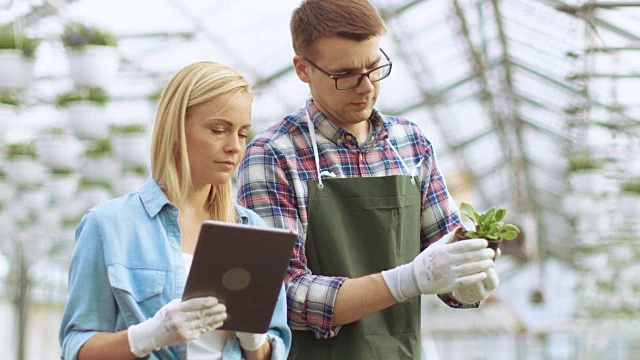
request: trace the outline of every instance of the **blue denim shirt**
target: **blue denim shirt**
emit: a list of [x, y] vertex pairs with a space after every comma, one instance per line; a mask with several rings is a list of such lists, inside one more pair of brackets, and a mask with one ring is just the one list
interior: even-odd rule
[[[76, 231], [76, 243], [72, 256], [69, 271], [69, 296], [61, 323], [59, 339], [62, 347], [62, 359], [75, 360], [82, 345], [91, 337], [100, 332], [117, 332], [151, 318], [161, 307], [173, 299], [181, 297], [186, 283], [186, 272], [182, 258], [179, 226], [177, 221], [178, 208], [171, 203], [155, 181], [150, 176], [139, 191], [97, 205], [85, 214]], [[272, 359], [285, 359], [290, 348], [291, 334], [286, 322], [286, 299], [283, 288], [280, 293], [267, 335], [272, 345]], [[186, 344], [172, 347], [165, 347], [146, 358], [152, 359], [186, 359]], [[229, 337], [223, 348], [223, 359], [242, 359], [242, 354], [236, 337]], [[243, 223], [266, 227], [262, 219], [251, 210], [237, 206], [237, 210]]]

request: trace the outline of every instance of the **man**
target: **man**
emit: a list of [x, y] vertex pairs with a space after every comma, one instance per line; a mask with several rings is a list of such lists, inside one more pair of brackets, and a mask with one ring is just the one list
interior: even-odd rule
[[379, 14], [367, 0], [306, 0], [294, 11], [291, 21], [295, 71], [300, 80], [308, 84], [311, 94], [304, 107], [286, 117], [253, 140], [247, 150], [238, 175], [239, 203], [259, 213], [270, 226], [295, 230], [299, 235], [286, 277], [289, 325], [294, 332], [290, 359], [420, 359], [420, 294], [436, 294], [448, 305], [455, 308], [476, 307], [499, 282], [492, 267], [494, 253], [483, 238], [453, 243], [453, 231], [461, 225], [457, 208], [447, 191], [431, 145], [415, 124], [398, 117], [384, 115], [374, 108], [381, 81], [391, 73], [392, 61], [379, 45], [386, 28]]

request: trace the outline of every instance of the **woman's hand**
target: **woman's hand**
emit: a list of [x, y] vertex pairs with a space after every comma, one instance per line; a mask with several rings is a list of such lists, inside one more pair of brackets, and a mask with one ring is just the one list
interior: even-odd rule
[[175, 299], [164, 306], [150, 319], [128, 328], [128, 336], [131, 352], [138, 357], [143, 357], [152, 351], [160, 349], [161, 347], [187, 343], [196, 339], [203, 333], [219, 328], [227, 318], [226, 307], [218, 302], [216, 297], [205, 297], [191, 299], [183, 302], [179, 299]]

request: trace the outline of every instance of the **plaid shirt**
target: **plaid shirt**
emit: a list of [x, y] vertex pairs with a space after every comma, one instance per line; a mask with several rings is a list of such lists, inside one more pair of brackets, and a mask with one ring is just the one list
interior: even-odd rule
[[[270, 226], [295, 230], [299, 237], [294, 247], [286, 278], [289, 326], [296, 330], [313, 330], [318, 338], [329, 338], [336, 335], [340, 328], [331, 326], [334, 304], [338, 289], [347, 278], [315, 275], [308, 269], [304, 246], [308, 219], [308, 203], [307, 180], [317, 180], [318, 176], [304, 107], [268, 129], [253, 140], [248, 147], [238, 172], [238, 200], [240, 204], [258, 213]], [[437, 167], [435, 154], [430, 143], [421, 133], [418, 126], [402, 118], [383, 115], [374, 109], [371, 119], [373, 130], [368, 140], [359, 145], [354, 136], [330, 122], [315, 106], [310, 98], [306, 104], [315, 127], [321, 170], [335, 173], [338, 178], [359, 177], [375, 177], [408, 174], [385, 140], [387, 136], [410, 170], [418, 174], [421, 181], [422, 206], [421, 245], [423, 249], [457, 227], [461, 226], [457, 208], [446, 189], [444, 180]], [[442, 298], [451, 307], [465, 307], [450, 299]]]

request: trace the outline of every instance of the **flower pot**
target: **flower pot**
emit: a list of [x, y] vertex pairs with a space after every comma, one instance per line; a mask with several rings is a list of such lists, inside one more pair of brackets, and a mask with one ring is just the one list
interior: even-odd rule
[[115, 47], [106, 46], [88, 45], [81, 49], [67, 49], [70, 68], [70, 74], [73, 80], [77, 85], [93, 87], [107, 87], [114, 79], [118, 70], [119, 64], [119, 56]]
[[122, 162], [124, 166], [132, 166], [145, 165], [149, 160], [149, 147], [146, 134], [138, 134], [132, 133], [130, 134], [117, 134], [112, 137], [113, 148], [116, 158]]
[[78, 167], [79, 158], [82, 151], [82, 144], [74, 137], [67, 135], [59, 135], [55, 136], [44, 137], [37, 140], [36, 145], [36, 149], [41, 163], [50, 168], [74, 169]]
[[575, 192], [589, 194], [601, 194], [606, 192], [607, 182], [604, 172], [600, 169], [596, 170], [583, 170], [570, 173], [569, 178], [570, 183]]
[[93, 207], [98, 204], [108, 200], [113, 197], [110, 191], [102, 187], [87, 187], [79, 189], [79, 190], [77, 195], [81, 202], [82, 206], [85, 211]]
[[11, 127], [16, 127], [18, 111], [20, 109], [16, 106], [5, 104], [0, 104], [0, 141], [8, 131]]
[[130, 192], [134, 192], [139, 190], [144, 183], [146, 179], [146, 175], [130, 174], [124, 174], [113, 181], [112, 186], [113, 184], [115, 195], [120, 196]]
[[116, 160], [110, 157], [101, 157], [97, 158], [88, 158], [81, 170], [82, 175], [92, 181], [97, 182], [111, 183], [120, 176], [121, 168], [121, 164]]
[[16, 184], [31, 185], [42, 184], [45, 180], [47, 176], [46, 168], [36, 160], [29, 158], [19, 158], [7, 162], [6, 165], [7, 176], [8, 180]]
[[68, 126], [73, 133], [75, 135], [80, 138], [102, 138], [108, 136], [109, 132], [107, 111], [101, 106], [93, 102], [84, 101], [70, 102], [67, 109], [68, 113]]
[[640, 194], [629, 192], [621, 192], [618, 203], [618, 211], [623, 217], [631, 219], [638, 219], [638, 215], [640, 212]]
[[34, 60], [27, 58], [23, 55], [22, 50], [10, 49], [2, 49], [0, 52], [0, 74], [0, 89], [23, 89], [27, 88], [32, 84], [34, 76]]
[[68, 203], [69, 200], [73, 198], [77, 190], [78, 185], [79, 181], [79, 175], [75, 174], [70, 174], [66, 175], [51, 175], [51, 176], [47, 184], [52, 199], [54, 203]]

